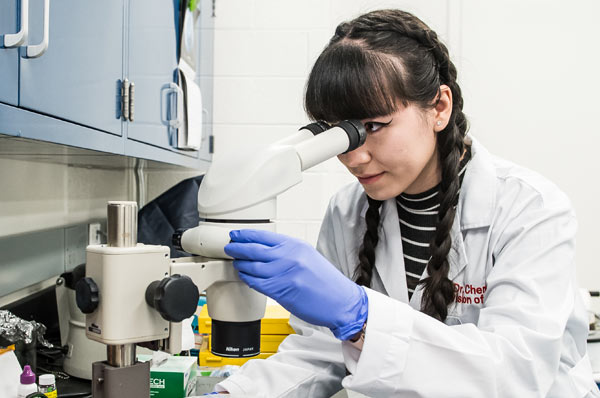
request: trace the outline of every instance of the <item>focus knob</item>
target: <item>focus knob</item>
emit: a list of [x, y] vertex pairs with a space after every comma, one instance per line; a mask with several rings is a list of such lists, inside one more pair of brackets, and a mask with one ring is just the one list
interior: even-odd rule
[[89, 314], [95, 311], [99, 304], [99, 290], [97, 285], [92, 278], [86, 277], [78, 281], [75, 288], [76, 292], [76, 302], [79, 309], [85, 314]]
[[198, 304], [199, 294], [198, 288], [189, 277], [184, 275], [175, 274], [160, 281], [153, 281], [146, 289], [145, 297], [147, 304], [157, 310], [165, 320], [173, 322], [180, 322], [185, 319], [191, 317], [195, 312]]

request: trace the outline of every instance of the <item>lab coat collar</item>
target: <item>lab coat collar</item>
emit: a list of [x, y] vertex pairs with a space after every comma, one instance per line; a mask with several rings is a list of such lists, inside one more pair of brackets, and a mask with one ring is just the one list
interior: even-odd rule
[[471, 159], [468, 164], [462, 184], [457, 207], [457, 213], [451, 231], [452, 245], [448, 255], [448, 259], [450, 267], [448, 275], [449, 280], [454, 280], [467, 264], [467, 257], [463, 238], [464, 232], [470, 229], [487, 227], [491, 225], [494, 212], [496, 193], [496, 173], [491, 154], [475, 139], [471, 135], [467, 135], [465, 142], [471, 145]]
[[378, 244], [375, 249], [375, 267], [378, 274], [388, 295], [403, 302], [408, 302], [408, 293], [406, 285], [406, 279], [401, 238], [399, 221], [395, 199], [384, 201], [381, 208], [381, 222], [378, 233], [379, 239]]
[[460, 227], [463, 231], [468, 229], [486, 227], [491, 225], [496, 194], [495, 190], [496, 182], [496, 174], [491, 154], [476, 140], [469, 134], [465, 141], [471, 144], [471, 159], [466, 169], [459, 197], [459, 202], [457, 208], [457, 218], [460, 222]]

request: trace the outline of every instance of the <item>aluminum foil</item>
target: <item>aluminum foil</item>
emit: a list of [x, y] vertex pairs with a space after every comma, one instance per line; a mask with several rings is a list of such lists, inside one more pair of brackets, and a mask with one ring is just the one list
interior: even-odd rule
[[46, 330], [46, 326], [35, 321], [27, 321], [18, 317], [6, 310], [0, 310], [0, 336], [12, 343], [23, 341], [27, 344], [29, 344], [36, 339], [41, 344], [46, 347], [51, 348], [54, 346], [43, 337]]

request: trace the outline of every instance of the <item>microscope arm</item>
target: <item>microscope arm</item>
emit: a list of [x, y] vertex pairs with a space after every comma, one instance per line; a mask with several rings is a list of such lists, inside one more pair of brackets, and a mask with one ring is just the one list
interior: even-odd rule
[[183, 257], [171, 260], [171, 275], [176, 274], [181, 274], [190, 277], [200, 292], [206, 290], [216, 282], [229, 281], [239, 281], [237, 271], [232, 267], [230, 261], [224, 260], [211, 259], [200, 256], [195, 256], [191, 257]]

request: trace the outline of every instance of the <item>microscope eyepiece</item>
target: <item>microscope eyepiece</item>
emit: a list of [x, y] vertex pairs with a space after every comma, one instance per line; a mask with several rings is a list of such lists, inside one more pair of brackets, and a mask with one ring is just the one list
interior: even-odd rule
[[341, 127], [346, 133], [348, 135], [349, 143], [348, 149], [344, 153], [350, 152], [359, 147], [365, 142], [366, 138], [366, 131], [364, 126], [359, 120], [353, 119], [349, 119], [341, 122], [336, 125], [336, 127]]

